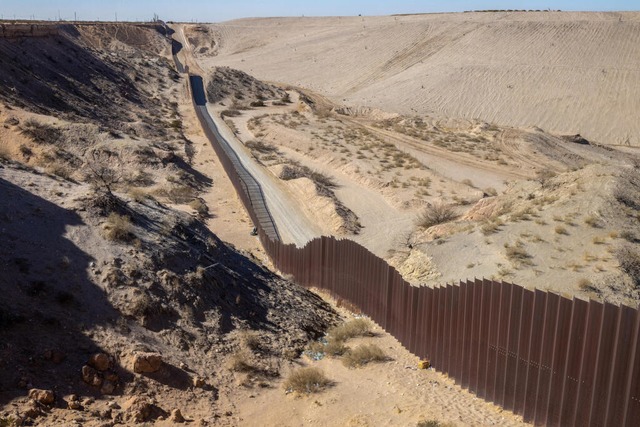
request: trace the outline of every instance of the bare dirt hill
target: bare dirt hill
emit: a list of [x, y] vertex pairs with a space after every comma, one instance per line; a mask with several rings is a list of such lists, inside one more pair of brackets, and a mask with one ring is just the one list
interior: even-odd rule
[[367, 106], [404, 114], [428, 114], [481, 120], [510, 126], [537, 126], [553, 133], [582, 135], [601, 144], [640, 146], [640, 124], [636, 113], [640, 107], [640, 13], [498, 12], [371, 17], [245, 19], [185, 30], [197, 55], [201, 46], [216, 46], [199, 55], [203, 66], [224, 65], [245, 71], [260, 79], [294, 84], [320, 92], [335, 101], [352, 107]]
[[199, 195], [214, 184], [197, 160], [200, 148], [186, 138], [177, 104], [190, 101], [183, 81], [169, 60], [171, 42], [153, 27], [109, 25], [62, 26], [61, 33], [50, 37], [19, 37], [0, 39], [0, 56], [7, 66], [0, 68], [0, 89], [0, 356], [0, 425], [101, 425], [155, 423], [173, 426], [183, 415], [191, 422], [236, 424], [230, 417], [236, 397], [235, 373], [243, 372], [245, 387], [271, 387], [286, 361], [300, 354], [308, 342], [321, 336], [339, 317], [323, 299], [270, 272], [248, 253], [241, 253], [217, 238], [205, 224], [213, 212]]

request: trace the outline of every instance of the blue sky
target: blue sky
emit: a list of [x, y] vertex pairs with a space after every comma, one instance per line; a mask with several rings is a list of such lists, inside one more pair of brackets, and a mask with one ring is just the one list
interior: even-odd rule
[[21, 18], [50, 19], [73, 19], [76, 12], [78, 19], [87, 20], [114, 20], [117, 14], [118, 20], [149, 20], [155, 12], [164, 20], [211, 22], [218, 22], [235, 18], [261, 16], [295, 16], [380, 15], [402, 13], [460, 11], [482, 9], [545, 9], [610, 11], [615, 10], [640, 10], [640, 0], [585, 0], [581, 1], [553, 0], [506, 1], [502, 0], [454, 0], [450, 1], [412, 0], [381, 1], [369, 0], [275, 0], [271, 1], [249, 0], [81, 0], [0, 0], [0, 15], [5, 19]]

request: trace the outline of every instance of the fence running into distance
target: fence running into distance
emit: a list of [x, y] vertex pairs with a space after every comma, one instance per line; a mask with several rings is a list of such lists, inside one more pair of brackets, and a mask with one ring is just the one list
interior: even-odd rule
[[[532, 291], [510, 283], [482, 280], [466, 281], [459, 284], [434, 287], [415, 287], [404, 281], [398, 272], [383, 260], [353, 241], [324, 237], [314, 239], [301, 248], [281, 242], [271, 229], [274, 220], [257, 211], [264, 203], [261, 191], [250, 191], [245, 181], [247, 172], [239, 162], [232, 161], [202, 101], [205, 95], [201, 77], [190, 75], [196, 114], [219, 159], [258, 230], [260, 240], [275, 266], [304, 286], [321, 288], [355, 305], [398, 340], [411, 352], [421, 358], [429, 360], [434, 368], [446, 374], [478, 396], [523, 416], [524, 420], [538, 425], [569, 426], [630, 426], [640, 424], [640, 361], [639, 336], [640, 316], [637, 308], [569, 298], [538, 290]], [[200, 88], [193, 88], [194, 78], [199, 80]]]

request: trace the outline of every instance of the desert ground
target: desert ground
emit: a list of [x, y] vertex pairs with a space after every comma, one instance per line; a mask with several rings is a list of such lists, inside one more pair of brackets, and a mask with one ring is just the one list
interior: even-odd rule
[[[194, 113], [186, 75], [178, 73], [172, 57], [172, 39], [181, 43], [180, 60], [205, 78], [209, 110], [219, 128], [264, 188], [284, 240], [301, 246], [314, 237], [327, 234], [355, 240], [394, 266], [414, 286], [429, 286], [475, 277], [490, 277], [566, 295], [637, 306], [640, 299], [640, 160], [637, 119], [639, 13], [498, 12], [376, 17], [246, 19], [218, 24], [63, 24], [44, 36], [0, 38], [0, 264], [0, 425], [222, 425], [233, 426], [522, 425], [522, 419], [478, 398], [433, 369], [418, 369], [418, 359], [354, 308], [317, 290], [305, 290], [274, 270], [257, 237], [249, 235], [253, 226]], [[296, 389], [292, 379], [304, 368], [318, 368], [325, 378], [321, 390]], [[382, 354], [376, 363], [349, 366], [360, 347]], [[364, 321], [366, 330], [339, 341], [336, 330]]]

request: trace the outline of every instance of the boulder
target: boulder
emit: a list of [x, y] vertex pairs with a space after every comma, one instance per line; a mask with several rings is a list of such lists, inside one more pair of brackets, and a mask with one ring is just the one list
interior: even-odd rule
[[105, 371], [111, 367], [111, 361], [109, 357], [106, 353], [96, 353], [91, 356], [89, 360], [88, 365], [94, 368], [99, 371]]
[[102, 394], [109, 395], [113, 394], [117, 385], [113, 382], [108, 380], [105, 380], [102, 385], [100, 390]]
[[139, 396], [134, 396], [128, 400], [124, 403], [123, 407], [125, 411], [127, 419], [136, 422], [144, 422], [148, 420], [151, 416], [152, 411], [153, 407], [151, 403], [146, 398]]
[[53, 391], [49, 390], [35, 389], [30, 389], [28, 396], [35, 401], [42, 404], [46, 405], [50, 405], [54, 403], [55, 399], [55, 395]]
[[136, 373], [150, 373], [157, 372], [160, 368], [162, 364], [162, 355], [155, 353], [139, 353], [133, 355], [133, 371]]
[[100, 387], [103, 383], [103, 379], [99, 372], [95, 369], [85, 364], [82, 368], [82, 377], [84, 382], [88, 384], [96, 387]]

